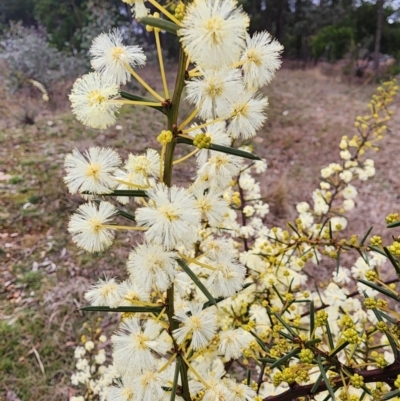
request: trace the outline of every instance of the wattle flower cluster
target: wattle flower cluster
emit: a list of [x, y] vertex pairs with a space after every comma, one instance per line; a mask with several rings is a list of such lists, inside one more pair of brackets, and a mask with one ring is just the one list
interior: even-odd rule
[[[251, 38], [247, 32], [249, 18], [233, 0], [194, 1], [184, 12], [177, 31], [187, 59], [194, 67], [186, 73], [185, 96], [194, 109], [187, 119], [172, 132], [166, 129], [158, 137], [162, 151], [151, 149], [140, 155], [130, 154], [124, 162], [114, 150], [103, 148], [91, 148], [83, 154], [76, 150], [65, 159], [65, 182], [72, 194], [78, 193], [90, 201], [82, 205], [72, 217], [68, 228], [74, 242], [80, 247], [90, 252], [99, 252], [111, 247], [117, 231], [134, 230], [143, 232], [143, 240], [132, 249], [127, 262], [127, 278], [122, 281], [109, 277], [101, 278], [85, 295], [93, 307], [108, 307], [113, 310], [133, 311], [124, 316], [120, 328], [112, 338], [114, 366], [120, 379], [108, 392], [107, 400], [162, 400], [170, 397], [171, 388], [182, 385], [187, 398], [202, 395], [204, 400], [225, 398], [245, 401], [257, 397], [254, 389], [225, 377], [223, 361], [240, 358], [255, 340], [244, 328], [221, 325], [221, 312], [214, 299], [231, 297], [243, 288], [246, 278], [246, 267], [239, 262], [237, 249], [240, 244], [228, 237], [247, 237], [262, 226], [262, 219], [268, 211], [268, 205], [255, 201], [249, 226], [243, 229], [237, 224], [233, 188], [238, 179], [257, 198], [261, 197], [259, 187], [253, 185], [242, 155], [251, 155], [248, 149], [242, 149], [240, 156], [229, 148], [235, 138], [252, 138], [266, 120], [267, 98], [258, 90], [270, 81], [280, 65], [281, 45], [266, 32], [258, 33]], [[115, 29], [94, 39], [90, 52], [94, 71], [77, 80], [70, 96], [73, 111], [81, 122], [95, 128], [106, 128], [115, 123], [117, 111], [125, 104], [163, 108], [168, 102], [168, 87], [164, 85], [164, 94], [157, 93], [138, 75], [136, 68], [144, 66], [146, 59], [141, 47], [124, 45], [121, 31]], [[168, 175], [173, 169], [167, 158], [168, 148], [181, 138], [196, 146], [195, 151], [172, 164], [177, 164], [196, 154], [197, 175], [188, 188], [173, 186]], [[133, 77], [138, 80], [156, 100], [122, 97], [118, 89]], [[102, 200], [101, 195], [115, 195], [118, 202], [129, 208], [129, 197], [134, 195], [137, 206], [135, 212], [121, 213], [121, 209], [108, 197]], [[142, 1], [131, 1], [136, 18], [148, 16]], [[118, 225], [115, 220], [119, 214], [128, 215], [136, 225]], [[255, 161], [257, 172], [266, 171], [266, 162]], [[182, 374], [187, 376], [186, 383], [182, 382]], [[203, 306], [211, 300], [210, 308]], [[156, 40], [159, 33], [155, 27]]]
[[[126, 277], [102, 277], [85, 295], [92, 308], [122, 314], [122, 323], [111, 339], [113, 347], [113, 366], [119, 379], [101, 396], [109, 401], [221, 400], [256, 401], [286, 391], [291, 384], [319, 380], [313, 353], [305, 346], [309, 328], [311, 341], [323, 336], [328, 323], [332, 341], [360, 345], [363, 329], [374, 322], [372, 313], [364, 312], [343, 286], [351, 281], [350, 272], [339, 265], [331, 282], [323, 291], [304, 291], [309, 278], [303, 270], [307, 263], [318, 263], [323, 255], [334, 258], [337, 253], [358, 246], [356, 239], [340, 240], [337, 234], [346, 228], [347, 220], [341, 215], [355, 206], [356, 189], [350, 182], [357, 177], [362, 180], [374, 175], [373, 162], [358, 160], [348, 149], [355, 143], [357, 155], [365, 142], [344, 138], [340, 146], [343, 163], [330, 165], [321, 171], [322, 183], [312, 195], [314, 207], [304, 201], [297, 205], [298, 217], [290, 231], [266, 226], [265, 217], [269, 211], [254, 175], [265, 172], [268, 166], [245, 146], [233, 148], [233, 143], [254, 137], [266, 120], [267, 99], [261, 90], [273, 77], [280, 64], [281, 45], [266, 32], [248, 35], [249, 18], [235, 0], [195, 0], [186, 7], [181, 2], [173, 13], [153, 0], [148, 1], [170, 20], [166, 21], [157, 14], [149, 16], [143, 0], [123, 0], [131, 5], [136, 16], [155, 36], [164, 93], [159, 93], [141, 78], [136, 69], [145, 65], [146, 59], [141, 47], [124, 45], [121, 31], [114, 30], [95, 39], [90, 51], [94, 71], [77, 80], [70, 96], [73, 111], [81, 122], [95, 128], [106, 128], [116, 122], [116, 113], [124, 105], [147, 106], [160, 111], [168, 118], [162, 133], [152, 133], [161, 145], [159, 150], [149, 149], [143, 154], [130, 154], [124, 162], [112, 149], [94, 147], [83, 153], [75, 149], [65, 160], [65, 182], [72, 194], [81, 194], [86, 201], [71, 218], [68, 228], [76, 245], [90, 252], [100, 252], [109, 248], [120, 231], [133, 230], [143, 234], [131, 251], [126, 264]], [[160, 47], [160, 29], [177, 34], [182, 46], [176, 88], [170, 98]], [[258, 379], [238, 382], [226, 372], [227, 362], [239, 359], [246, 365], [252, 359]], [[173, 185], [173, 172], [194, 155], [196, 170], [193, 179], [186, 187]], [[383, 263], [378, 254], [357, 260], [352, 270], [352, 278], [357, 278]], [[278, 362], [288, 352], [299, 355], [301, 366], [266, 369], [266, 361]], [[133, 77], [147, 90], [151, 99], [126, 93], [118, 88]], [[310, 303], [321, 309], [318, 323], [312, 331], [305, 315]], [[173, 155], [180, 143], [195, 147], [193, 151], [178, 160]], [[185, 98], [193, 109], [187, 117], [179, 116], [181, 98]], [[359, 286], [359, 291], [373, 298], [373, 289]], [[332, 351], [323, 342], [320, 352]], [[297, 343], [288, 341], [295, 332]], [[339, 363], [346, 363], [344, 350]], [[122, 217], [129, 224], [120, 225]]]

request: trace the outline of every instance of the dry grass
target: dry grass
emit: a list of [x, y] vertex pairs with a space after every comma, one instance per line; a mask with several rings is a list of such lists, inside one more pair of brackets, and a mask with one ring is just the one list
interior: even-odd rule
[[[268, 194], [276, 188], [282, 193], [280, 186], [276, 186], [276, 182], [283, 179], [286, 187], [287, 208], [289, 216], [294, 216], [295, 204], [301, 201], [311, 201], [311, 191], [318, 186], [320, 169], [329, 163], [339, 161], [339, 143], [342, 135], [355, 135], [353, 124], [356, 116], [365, 114], [368, 102], [376, 86], [353, 86], [325, 76], [316, 70], [297, 71], [281, 70], [277, 80], [267, 89], [270, 99], [269, 121], [263, 131], [255, 140], [257, 153], [262, 155], [267, 159], [269, 167], [262, 181], [264, 191]], [[352, 231], [361, 233], [373, 225], [378, 232], [385, 230], [384, 218], [386, 214], [397, 209], [400, 181], [396, 173], [397, 159], [395, 155], [400, 125], [400, 115], [395, 115], [389, 126], [391, 131], [382, 143], [380, 152], [370, 155], [376, 162], [377, 174], [372, 180], [358, 184], [360, 195], [357, 199], [357, 207], [349, 216], [352, 221], [351, 227]], [[393, 110], [398, 104], [397, 98]]]
[[[81, 325], [88, 317], [77, 311], [82, 302], [82, 295], [90, 283], [101, 274], [123, 274], [125, 259], [135, 240], [134, 235], [118, 236], [117, 243], [110, 252], [98, 255], [90, 255], [78, 250], [65, 232], [68, 217], [82, 201], [77, 197], [69, 196], [63, 184], [61, 167], [66, 153], [75, 147], [82, 149], [94, 145], [116, 147], [123, 158], [130, 152], [140, 152], [155, 144], [155, 137], [164, 127], [158, 112], [138, 109], [129, 114], [130, 109], [122, 113], [119, 123], [123, 129], [112, 128], [101, 132], [85, 128], [69, 114], [42, 115], [35, 125], [13, 127], [3, 121], [0, 137], [0, 306], [0, 389], [4, 389], [4, 396], [15, 393], [20, 400], [66, 400], [71, 393], [69, 378], [73, 363], [72, 356]], [[294, 216], [295, 205], [300, 201], [310, 201], [312, 190], [317, 187], [320, 167], [338, 160], [338, 144], [342, 135], [352, 135], [354, 117], [365, 112], [368, 100], [374, 90], [373, 86], [355, 87], [323, 75], [316, 70], [296, 71], [282, 70], [275, 81], [266, 90], [270, 98], [269, 121], [254, 142], [256, 153], [266, 158], [270, 168], [261, 177], [263, 191], [271, 205], [271, 213], [267, 220], [267, 225], [282, 224]], [[375, 156], [377, 173], [373, 179], [361, 185], [356, 210], [350, 214], [352, 231], [362, 234], [373, 224], [376, 232], [384, 231], [384, 215], [397, 209], [400, 186], [400, 179], [397, 173], [397, 135], [400, 125], [400, 115], [396, 115], [391, 125], [392, 132], [382, 145], [381, 152]], [[180, 182], [191, 176], [186, 164], [179, 178]], [[41, 371], [40, 363], [44, 364], [44, 375]]]

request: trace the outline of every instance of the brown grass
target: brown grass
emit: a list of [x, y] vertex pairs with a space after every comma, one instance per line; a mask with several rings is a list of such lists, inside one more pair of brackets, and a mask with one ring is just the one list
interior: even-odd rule
[[[353, 86], [322, 75], [317, 69], [302, 71], [281, 70], [276, 81], [266, 91], [270, 97], [269, 121], [259, 136], [255, 139], [257, 152], [267, 159], [269, 167], [263, 178], [262, 184], [266, 193], [277, 181], [278, 177], [284, 177], [287, 184], [287, 198], [289, 215], [299, 201], [311, 201], [311, 191], [318, 186], [320, 169], [329, 163], [339, 161], [339, 142], [342, 135], [355, 135], [353, 124], [356, 116], [365, 114], [368, 102], [376, 86]], [[385, 226], [384, 218], [387, 213], [396, 210], [400, 181], [396, 172], [397, 159], [395, 155], [400, 116], [396, 114], [389, 125], [391, 131], [381, 144], [381, 150], [377, 154], [371, 153], [370, 157], [376, 160], [377, 174], [372, 180], [358, 184], [360, 195], [357, 199], [357, 207], [349, 216], [353, 222], [352, 227], [354, 232], [363, 232], [371, 223], [379, 231], [383, 231]], [[396, 99], [394, 111], [398, 103]], [[288, 115], [282, 115], [286, 110]]]

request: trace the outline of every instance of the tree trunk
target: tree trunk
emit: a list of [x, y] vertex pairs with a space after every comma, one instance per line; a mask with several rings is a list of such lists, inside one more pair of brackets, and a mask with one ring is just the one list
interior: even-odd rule
[[276, 39], [281, 42], [282, 40], [283, 33], [284, 19], [284, 9], [286, 6], [286, 0], [281, 0], [278, 5], [277, 15], [276, 24]]
[[374, 68], [375, 76], [378, 76], [379, 72], [379, 68], [380, 48], [382, 32], [383, 12], [384, 1], [386, 0], [377, 0], [377, 26], [375, 39], [374, 60]]

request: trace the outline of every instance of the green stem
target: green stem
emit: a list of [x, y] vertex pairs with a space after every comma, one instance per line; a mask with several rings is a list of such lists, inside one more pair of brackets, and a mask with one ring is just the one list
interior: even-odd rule
[[[177, 124], [178, 115], [181, 97], [184, 86], [185, 72], [187, 57], [181, 49], [179, 57], [178, 71], [176, 79], [175, 88], [171, 103], [171, 106], [167, 113], [168, 121], [168, 130], [174, 133], [174, 128]], [[163, 182], [170, 188], [172, 181], [172, 174], [174, 153], [176, 142], [175, 136], [172, 141], [167, 144], [165, 153], [164, 168]], [[178, 322], [172, 318], [175, 314], [174, 307], [174, 286], [172, 285], [167, 291], [167, 307], [166, 311], [168, 318], [171, 332], [180, 326]], [[182, 387], [182, 396], [185, 401], [191, 401], [188, 382], [187, 369], [188, 369], [185, 363], [180, 363], [180, 371]], [[178, 348], [174, 340], [174, 344], [177, 352]]]
[[[187, 57], [181, 49], [179, 57], [178, 71], [176, 79], [174, 94], [171, 102], [171, 106], [167, 114], [168, 120], [168, 129], [172, 132], [174, 132], [174, 126], [177, 126], [177, 122], [180, 103], [184, 86], [185, 72]], [[165, 157], [164, 182], [167, 186], [171, 186], [172, 176], [172, 167], [174, 151], [176, 143], [176, 137], [171, 142], [167, 144]]]
[[167, 291], [167, 299], [168, 305], [166, 310], [170, 325], [170, 330], [172, 331], [178, 328], [178, 322], [173, 319], [174, 313], [175, 315], [174, 308], [174, 285], [172, 284], [170, 288]]
[[[174, 138], [170, 143], [168, 143], [166, 148], [165, 157], [164, 182], [165, 184], [170, 187], [171, 186], [172, 178], [172, 168], [174, 152], [176, 142]], [[169, 128], [168, 129], [172, 131], [172, 130], [173, 129]]]
[[180, 369], [181, 378], [182, 388], [182, 399], [183, 397], [185, 401], [191, 401], [190, 393], [189, 389], [188, 380], [188, 374], [187, 376], [188, 369], [187, 365], [182, 361], [181, 360]]
[[[170, 109], [167, 114], [168, 120], [168, 129], [172, 131], [177, 122], [179, 107], [183, 89], [184, 87], [185, 69], [187, 57], [181, 49], [179, 57], [178, 71], [176, 79], [175, 88]], [[164, 174], [164, 182], [167, 186], [171, 186], [172, 179], [173, 159], [176, 142], [176, 137], [171, 142], [167, 144], [165, 153]], [[177, 323], [172, 318], [174, 315], [174, 290], [173, 285], [167, 291], [167, 295], [168, 305], [167, 312], [171, 327], [171, 331], [177, 328]]]

